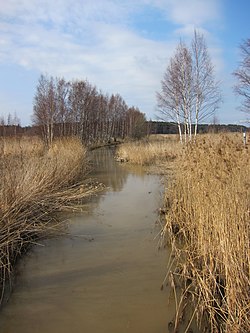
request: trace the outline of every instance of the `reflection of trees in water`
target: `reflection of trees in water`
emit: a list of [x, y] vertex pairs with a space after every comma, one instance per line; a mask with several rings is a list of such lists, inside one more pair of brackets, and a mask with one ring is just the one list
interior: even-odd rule
[[114, 157], [115, 151], [113, 148], [103, 148], [92, 151], [90, 156], [92, 163], [92, 167], [93, 169], [91, 173], [91, 177], [92, 177], [103, 183], [108, 187], [109, 187], [114, 191], [121, 191], [123, 187], [126, 182], [129, 172], [115, 161]]

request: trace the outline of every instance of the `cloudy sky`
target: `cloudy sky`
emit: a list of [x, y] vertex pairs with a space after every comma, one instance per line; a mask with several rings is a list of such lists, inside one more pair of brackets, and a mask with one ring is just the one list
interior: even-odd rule
[[129, 106], [137, 106], [146, 114], [148, 119], [156, 119], [157, 115], [155, 93], [160, 90], [160, 81], [177, 44], [181, 39], [189, 42], [195, 28], [204, 33], [215, 69], [216, 76], [221, 82], [224, 103], [217, 115], [220, 123], [238, 123], [245, 118], [237, 109], [241, 101], [233, 95], [234, 78], [231, 73], [236, 68], [239, 61], [239, 44], [245, 39], [250, 37], [250, 0], [81, 0], [0, 0], [0, 115], [15, 114], [21, 119], [22, 125], [30, 124], [33, 105], [33, 99], [38, 79], [41, 73], [72, 79], [87, 79], [105, 93], [119, 93], [125, 100]]

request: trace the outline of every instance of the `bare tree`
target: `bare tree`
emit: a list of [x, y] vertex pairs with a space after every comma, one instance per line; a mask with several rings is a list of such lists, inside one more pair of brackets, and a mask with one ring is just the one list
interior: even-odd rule
[[36, 125], [41, 127], [42, 131], [43, 138], [46, 144], [50, 146], [53, 140], [54, 136], [54, 126], [56, 119], [56, 114], [57, 110], [56, 103], [56, 99], [55, 86], [53, 77], [48, 78], [47, 76], [41, 75], [38, 82], [36, 93], [34, 98], [33, 117], [33, 123]]
[[121, 137], [124, 138], [125, 134], [125, 127], [126, 115], [128, 108], [128, 107], [122, 97], [118, 94], [114, 95], [112, 94], [110, 98], [109, 105], [109, 119], [111, 120], [110, 137], [113, 137], [115, 141], [117, 137]]
[[56, 95], [56, 109], [57, 107], [56, 116], [56, 121], [58, 129], [58, 135], [61, 136], [66, 136], [67, 134], [67, 122], [69, 122], [69, 105], [68, 100], [70, 88], [70, 82], [66, 82], [64, 78], [57, 78], [56, 81], [55, 93]]
[[177, 124], [181, 143], [184, 130], [185, 143], [187, 140], [187, 135], [192, 140], [193, 125], [194, 123], [194, 135], [197, 136], [198, 123], [214, 113], [220, 105], [221, 100], [221, 96], [218, 82], [215, 81], [213, 67], [208, 52], [204, 37], [195, 31], [191, 47], [189, 49], [182, 41], [178, 45], [174, 55], [170, 60], [170, 62], [165, 72], [161, 85], [161, 92], [157, 94], [157, 100], [159, 111], [163, 115], [163, 119], [173, 120]]
[[188, 47], [182, 42], [180, 42], [177, 48], [175, 59], [176, 65], [175, 64], [176, 74], [176, 81], [178, 92], [179, 99], [179, 103], [183, 119], [184, 124], [184, 128], [185, 142], [187, 141], [187, 134], [191, 141], [192, 135], [192, 112], [193, 92], [193, 88], [192, 65], [192, 58], [191, 53]]
[[191, 136], [191, 128], [188, 123], [191, 123], [192, 89], [192, 65], [191, 54], [189, 50], [183, 42], [180, 42], [176, 49], [174, 56], [170, 60], [170, 62], [164, 74], [163, 80], [161, 82], [161, 92], [157, 92], [157, 101], [159, 110], [163, 117], [173, 121], [177, 123], [181, 142], [183, 141], [182, 136], [182, 129], [184, 125], [185, 140], [187, 132]]
[[241, 109], [243, 112], [250, 113], [250, 39], [247, 39], [242, 43], [240, 47], [241, 53], [241, 61], [237, 69], [233, 74], [236, 78], [238, 82], [236, 86], [234, 88], [235, 92], [243, 98], [242, 102]]
[[138, 110], [140, 109], [133, 107], [132, 107], [127, 110], [126, 118], [126, 136], [130, 137], [134, 139], [139, 139], [146, 135], [147, 133], [146, 119], [145, 114], [144, 114]]
[[196, 136], [198, 129], [198, 123], [209, 117], [214, 114], [217, 109], [218, 109], [221, 102], [221, 95], [219, 87], [219, 82], [215, 81], [214, 70], [208, 51], [205, 39], [203, 35], [195, 30], [194, 35], [192, 42], [193, 71], [193, 82], [194, 94], [195, 98], [194, 103], [195, 128], [194, 131]]
[[[67, 82], [62, 78], [55, 78], [41, 75], [38, 82], [36, 93], [34, 99], [33, 123], [40, 127], [45, 143], [49, 146], [55, 136], [64, 136], [69, 135], [78, 136], [83, 143], [90, 144], [97, 142], [107, 141], [112, 137], [116, 138], [118, 137], [123, 138], [129, 135], [135, 136], [142, 135], [142, 123], [145, 122], [145, 116], [137, 109], [133, 109], [133, 116], [131, 119], [132, 112], [128, 113], [128, 106], [119, 94], [109, 96], [104, 94], [86, 80], [75, 80], [71, 82]], [[128, 122], [131, 122], [132, 126], [128, 131]]]
[[182, 132], [181, 123], [182, 123], [180, 111], [179, 100], [179, 91], [176, 82], [176, 64], [173, 58], [171, 58], [170, 63], [165, 72], [163, 78], [161, 82], [161, 91], [157, 93], [156, 98], [157, 96], [157, 101], [158, 109], [162, 116], [159, 118], [172, 121], [178, 125], [178, 129], [180, 138], [180, 142], [182, 142]]
[[105, 96], [100, 90], [97, 97], [96, 96], [97, 101], [96, 112], [96, 122], [97, 120], [96, 127], [96, 141], [101, 142], [108, 142], [109, 138], [108, 127], [108, 108], [109, 98], [107, 94]]
[[10, 113], [8, 113], [7, 120], [7, 125], [10, 126], [12, 125], [12, 114]]
[[78, 135], [83, 142], [88, 142], [92, 140], [91, 128], [93, 128], [91, 117], [93, 105], [93, 100], [97, 93], [96, 88], [90, 84], [87, 80], [83, 81], [76, 80], [71, 83], [71, 87], [69, 95], [69, 101], [71, 118], [72, 130], [72, 134]]

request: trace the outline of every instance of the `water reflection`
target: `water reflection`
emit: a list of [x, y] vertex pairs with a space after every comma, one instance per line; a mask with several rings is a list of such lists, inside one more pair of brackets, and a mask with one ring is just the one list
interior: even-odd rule
[[115, 160], [114, 156], [115, 154], [115, 148], [106, 149], [108, 148], [101, 148], [103, 149], [98, 149], [91, 152], [91, 157], [93, 172], [92, 170], [92, 175], [98, 180], [104, 183], [108, 187], [109, 187], [114, 191], [120, 191], [127, 179], [128, 173], [124, 168], [121, 168]]

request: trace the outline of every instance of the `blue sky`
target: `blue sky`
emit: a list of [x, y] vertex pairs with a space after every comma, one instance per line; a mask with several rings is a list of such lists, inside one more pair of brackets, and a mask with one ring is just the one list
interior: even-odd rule
[[87, 79], [105, 93], [119, 93], [125, 100], [129, 106], [138, 106], [148, 119], [156, 119], [157, 114], [155, 93], [160, 90], [160, 82], [169, 59], [172, 55], [180, 38], [189, 42], [195, 28], [204, 34], [215, 69], [216, 78], [220, 80], [224, 103], [216, 115], [220, 123], [240, 123], [246, 116], [238, 110], [240, 99], [235, 97], [232, 88], [235, 83], [232, 74], [240, 60], [239, 45], [243, 40], [250, 37], [250, 0], [123, 0], [0, 0], [0, 116], [16, 112], [23, 126], [30, 124], [33, 106], [33, 99], [38, 79], [41, 73], [73, 79]]

